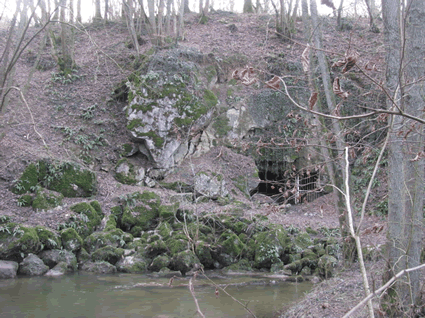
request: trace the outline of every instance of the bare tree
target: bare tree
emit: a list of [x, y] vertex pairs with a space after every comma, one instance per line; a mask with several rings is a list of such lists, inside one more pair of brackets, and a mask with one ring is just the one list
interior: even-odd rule
[[76, 7], [77, 11], [76, 9], [77, 13], [77, 18], [76, 16], [77, 22], [81, 23], [82, 22], [81, 11], [81, 0], [77, 0], [77, 9]]
[[252, 0], [244, 0], [243, 13], [253, 13], [254, 11], [253, 7]]
[[95, 17], [93, 17], [97, 20], [101, 20], [102, 19], [101, 10], [101, 5], [100, 0], [95, 0]]
[[[421, 245], [423, 234], [424, 158], [424, 127], [411, 119], [401, 116], [393, 116], [391, 122], [389, 149], [389, 174], [388, 229], [388, 270], [386, 280], [390, 279], [395, 273], [420, 264]], [[423, 48], [425, 44], [425, 7], [421, 1], [407, 0], [406, 10], [401, 14], [402, 3], [398, 0], [382, 0], [385, 41], [387, 50], [386, 65], [386, 86], [390, 96], [387, 103], [388, 110], [395, 110], [408, 113], [419, 118], [424, 118], [423, 110], [425, 105], [423, 95], [425, 64]], [[413, 272], [397, 282], [390, 293], [391, 314], [402, 316], [412, 316], [417, 303], [420, 290], [418, 272]]]

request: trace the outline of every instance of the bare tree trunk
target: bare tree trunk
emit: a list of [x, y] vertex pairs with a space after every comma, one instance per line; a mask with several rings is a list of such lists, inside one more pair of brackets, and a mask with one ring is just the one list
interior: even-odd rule
[[104, 16], [105, 22], [108, 21], [109, 9], [109, 0], [103, 0], [105, 1], [105, 5]]
[[184, 13], [191, 13], [191, 11], [189, 5], [189, 0], [180, 0], [184, 2]]
[[140, 54], [140, 49], [139, 47], [137, 35], [135, 30], [134, 21], [134, 11], [133, 0], [123, 0], [124, 9], [125, 13], [127, 27], [129, 31], [132, 41], [134, 48], [135, 48], [138, 55]]
[[74, 22], [74, 0], [69, 0], [69, 22], [72, 23]]
[[203, 9], [203, 14], [206, 15], [208, 14], [210, 5], [210, 0], [205, 0], [205, 5]]
[[344, 0], [341, 0], [340, 3], [339, 8], [338, 6], [337, 17], [337, 29], [342, 30], [342, 12]]
[[[422, 247], [423, 231], [424, 157], [418, 154], [423, 153], [424, 143], [424, 129], [422, 125], [418, 127], [410, 119], [400, 116], [393, 116], [390, 134], [389, 152], [389, 180], [388, 223], [388, 272], [383, 280], [387, 280], [399, 271], [416, 266], [420, 263], [420, 256]], [[400, 21], [401, 2], [397, 0], [382, 0], [382, 6], [383, 10], [385, 42], [387, 50], [386, 86], [393, 99], [387, 102], [389, 109], [399, 109], [414, 116], [424, 118], [423, 111], [425, 104], [423, 97], [424, 83], [421, 79], [425, 71], [425, 62], [423, 52], [423, 48], [425, 44], [425, 8], [422, 2], [409, 0], [407, 4], [408, 11], [404, 21]], [[408, 276], [398, 280], [389, 293], [390, 315], [413, 317], [420, 293], [420, 281], [419, 272], [411, 272]], [[406, 40], [402, 37], [406, 33]], [[406, 71], [401, 75], [401, 70]]]
[[100, 0], [95, 0], [95, 18], [96, 20], [100, 20], [102, 19], [101, 10]]
[[77, 22], [82, 23], [81, 10], [81, 0], [77, 0]]
[[[336, 105], [335, 97], [332, 91], [332, 84], [330, 78], [330, 74], [325, 54], [322, 50], [321, 29], [318, 19], [317, 9], [315, 0], [310, 0], [310, 9], [312, 21], [312, 28], [315, 30], [314, 35], [314, 42], [317, 49], [316, 53], [318, 58], [319, 67], [322, 77], [323, 87], [326, 99], [326, 104], [329, 114], [335, 109]], [[335, 153], [331, 154], [333, 165], [331, 179], [333, 178], [334, 186], [339, 189], [344, 189], [344, 180], [349, 177], [345, 175], [345, 171], [343, 168], [345, 164], [343, 158], [342, 153], [344, 149], [344, 145], [342, 129], [339, 122], [332, 118], [331, 125], [332, 133], [337, 137], [334, 145], [336, 149]], [[350, 238], [348, 231], [348, 224], [347, 211], [345, 207], [344, 199], [341, 192], [334, 189], [337, 199], [336, 201], [342, 237], [345, 237], [343, 249], [343, 253], [344, 259], [352, 260], [354, 256], [354, 243]]]
[[253, 7], [252, 0], [244, 0], [243, 13], [252, 13], [254, 12]]
[[58, 62], [60, 70], [65, 74], [63, 75], [70, 75], [75, 65], [73, 54], [73, 38], [72, 33], [69, 26], [66, 22], [65, 14], [66, 12], [66, 4], [67, 0], [62, 0], [61, 3], [60, 15], [61, 27], [61, 53], [58, 58]]
[[379, 33], [379, 29], [376, 25], [374, 21], [374, 14], [372, 6], [372, 2], [374, 2], [374, 0], [365, 0], [365, 1], [369, 16], [369, 30], [375, 33]]
[[148, 0], [148, 7], [149, 17], [151, 32], [152, 41], [156, 44], [157, 34], [156, 20], [155, 13], [155, 1], [153, 0]]

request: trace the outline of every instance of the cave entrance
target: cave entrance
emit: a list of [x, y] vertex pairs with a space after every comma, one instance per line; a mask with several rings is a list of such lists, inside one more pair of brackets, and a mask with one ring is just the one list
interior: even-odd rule
[[257, 167], [259, 168], [259, 178], [262, 180], [256, 188], [251, 191], [251, 196], [255, 193], [260, 193], [271, 197], [277, 204], [293, 204], [291, 205], [312, 201], [320, 196], [325, 194], [320, 181], [320, 175], [318, 171], [311, 171], [307, 169], [299, 170], [301, 171], [296, 170], [293, 164], [285, 162], [280, 162], [265, 161], [257, 163]]

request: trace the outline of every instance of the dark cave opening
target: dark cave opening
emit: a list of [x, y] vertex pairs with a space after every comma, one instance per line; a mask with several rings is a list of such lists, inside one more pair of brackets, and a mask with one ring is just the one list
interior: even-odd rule
[[259, 178], [262, 180], [255, 189], [251, 190], [251, 195], [258, 193], [270, 196], [277, 204], [289, 204], [293, 205], [312, 201], [318, 197], [325, 194], [320, 185], [320, 177], [319, 173], [308, 169], [296, 170], [292, 164], [289, 168], [286, 162], [281, 163], [271, 162], [263, 162], [259, 165], [257, 164], [259, 171]]

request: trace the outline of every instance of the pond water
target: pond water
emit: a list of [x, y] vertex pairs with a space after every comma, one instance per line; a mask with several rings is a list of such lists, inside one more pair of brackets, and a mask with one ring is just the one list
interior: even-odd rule
[[[78, 273], [54, 278], [42, 277], [20, 277], [16, 279], [0, 280], [0, 317], [9, 318], [84, 318], [88, 317], [92, 318], [113, 317], [121, 318], [146, 317], [166, 318], [173, 317], [198, 317], [195, 304], [191, 294], [187, 286], [189, 278], [175, 278], [170, 289], [169, 284], [169, 278], [156, 278], [145, 275], [126, 274], [108, 275], [94, 275]], [[211, 279], [235, 298], [248, 305], [249, 309], [259, 318], [270, 317], [285, 304], [295, 301], [311, 288], [312, 284], [308, 282], [298, 283], [284, 282], [278, 278], [263, 276], [217, 276]], [[234, 318], [239, 317], [252, 317], [244, 308], [220, 290], [218, 297], [215, 293], [215, 287], [206, 279], [198, 276], [193, 287], [201, 309], [206, 317]]]

